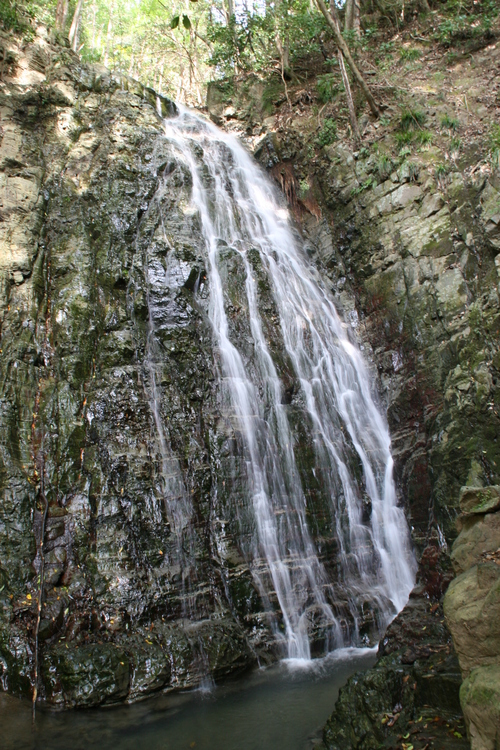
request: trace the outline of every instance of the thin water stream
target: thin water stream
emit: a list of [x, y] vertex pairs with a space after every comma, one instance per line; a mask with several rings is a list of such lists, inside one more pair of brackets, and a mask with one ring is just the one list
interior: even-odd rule
[[0, 693], [0, 746], [5, 750], [85, 750], [92, 748], [107, 750], [310, 750], [321, 737], [321, 730], [333, 708], [339, 688], [352, 673], [369, 668], [375, 660], [375, 650], [346, 649], [314, 663], [314, 668], [283, 663], [264, 670], [257, 670], [244, 677], [207, 692], [200, 691], [154, 698], [136, 705], [57, 713], [38, 710], [35, 733], [31, 728], [31, 707], [27, 701], [21, 701]]

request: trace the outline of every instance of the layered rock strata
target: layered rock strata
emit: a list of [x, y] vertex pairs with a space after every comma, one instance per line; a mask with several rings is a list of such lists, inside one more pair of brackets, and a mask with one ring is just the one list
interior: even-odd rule
[[494, 750], [500, 745], [500, 486], [483, 488], [463, 488], [460, 500], [461, 515], [458, 520], [460, 532], [453, 546], [451, 557], [457, 577], [450, 584], [444, 600], [444, 610], [448, 626], [452, 634], [464, 681], [460, 690], [460, 699], [466, 722], [472, 750]]
[[[272, 639], [249, 570], [222, 520], [229, 516], [213, 502], [226, 503], [225, 479], [237, 478], [242, 469], [232, 448], [235, 437], [218, 404], [209, 327], [191, 292], [204, 267], [192, 233], [173, 221], [165, 235], [159, 202], [182, 207], [189, 187], [179, 183], [169, 196], [161, 196], [161, 176], [170, 159], [162, 134], [162, 117], [176, 108], [136, 82], [112, 77], [106, 69], [81, 64], [77, 56], [63, 47], [52, 45], [42, 31], [26, 48], [3, 35], [0, 39], [8, 65], [0, 85], [0, 274], [1, 296], [0, 476], [0, 678], [3, 689], [30, 696], [37, 660], [41, 696], [53, 704], [71, 706], [140, 699], [153, 691], [196, 685], [204, 676], [217, 680], [265, 658]], [[175, 518], [165, 502], [165, 482], [180, 511]], [[158, 420], [166, 427], [160, 436]]]

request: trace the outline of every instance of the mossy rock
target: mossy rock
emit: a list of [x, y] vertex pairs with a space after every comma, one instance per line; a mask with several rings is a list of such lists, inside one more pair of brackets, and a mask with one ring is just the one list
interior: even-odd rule
[[500, 486], [490, 486], [488, 487], [463, 487], [460, 493], [459, 502], [462, 513], [467, 515], [472, 514], [484, 514], [493, 512], [500, 509]]
[[124, 699], [129, 692], [130, 675], [129, 661], [124, 651], [111, 644], [93, 644], [82, 646], [59, 645], [46, 653], [43, 664], [43, 676], [49, 702], [69, 706], [93, 706], [105, 703], [113, 703]]
[[460, 692], [460, 698], [465, 718], [468, 724], [469, 736], [472, 750], [496, 750], [500, 745], [500, 663], [498, 664], [474, 669], [463, 683]]

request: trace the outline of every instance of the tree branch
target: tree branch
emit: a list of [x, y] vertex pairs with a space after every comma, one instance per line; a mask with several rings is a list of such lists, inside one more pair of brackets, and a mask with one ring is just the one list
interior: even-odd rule
[[368, 85], [356, 65], [353, 59], [349, 49], [341, 33], [337, 19], [332, 16], [323, 0], [316, 0], [318, 6], [329, 26], [333, 32], [334, 37], [338, 47], [342, 53], [350, 68], [355, 79], [361, 88], [366, 99], [374, 116], [379, 118], [380, 114], [379, 109]]

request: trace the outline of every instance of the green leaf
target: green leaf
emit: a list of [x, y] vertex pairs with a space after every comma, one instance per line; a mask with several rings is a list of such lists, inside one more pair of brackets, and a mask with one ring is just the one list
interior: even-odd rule
[[173, 29], [177, 28], [179, 24], [179, 15], [172, 17], [170, 24], [170, 27]]
[[188, 16], [187, 15], [183, 15], [182, 20], [183, 25], [186, 29], [190, 29], [191, 27], [191, 22]]

